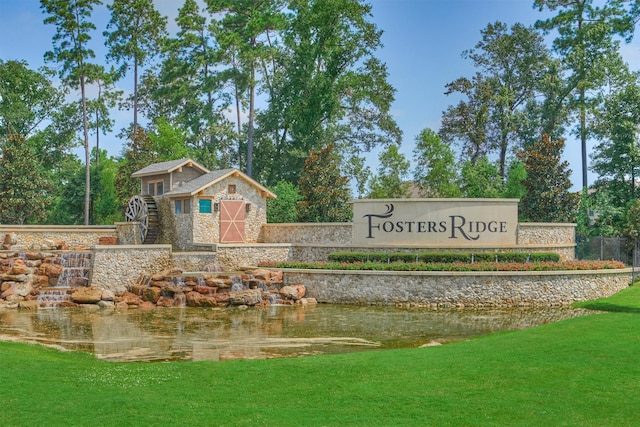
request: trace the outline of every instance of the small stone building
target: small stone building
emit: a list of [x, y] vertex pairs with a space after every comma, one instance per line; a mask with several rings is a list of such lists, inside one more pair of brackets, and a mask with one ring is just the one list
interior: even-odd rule
[[[141, 178], [141, 195], [147, 203], [146, 209], [150, 218], [157, 214], [157, 235], [152, 243], [170, 243], [177, 250], [198, 250], [221, 243], [236, 244], [257, 242], [262, 225], [266, 223], [266, 202], [268, 198], [276, 198], [275, 194], [245, 174], [236, 169], [229, 169], [210, 171], [193, 160], [184, 158], [150, 165], [136, 172], [131, 176]], [[149, 233], [154, 226], [152, 220], [149, 224]]]

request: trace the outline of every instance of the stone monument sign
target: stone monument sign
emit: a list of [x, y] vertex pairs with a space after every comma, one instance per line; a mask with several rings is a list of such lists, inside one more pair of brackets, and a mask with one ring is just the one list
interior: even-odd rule
[[518, 199], [365, 199], [353, 201], [353, 245], [358, 246], [418, 246], [448, 248], [458, 248], [488, 246], [498, 247], [516, 245], [518, 218]]

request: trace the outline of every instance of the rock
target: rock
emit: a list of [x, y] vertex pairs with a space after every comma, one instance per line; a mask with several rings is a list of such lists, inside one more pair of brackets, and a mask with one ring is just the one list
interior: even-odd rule
[[101, 308], [107, 309], [111, 309], [115, 308], [115, 304], [114, 301], [112, 301], [100, 300], [97, 305]]
[[301, 298], [301, 299], [297, 301], [299, 303], [303, 305], [313, 304], [317, 304], [317, 300], [314, 298]]
[[95, 304], [101, 300], [102, 290], [94, 286], [84, 287], [77, 288], [72, 292], [71, 297], [72, 301], [78, 304]]
[[270, 274], [271, 274], [270, 270], [263, 269], [253, 270], [252, 274], [254, 278], [260, 280], [265, 281], [269, 281], [270, 279]]
[[37, 300], [26, 300], [19, 302], [18, 307], [18, 308], [22, 309], [31, 310], [37, 309], [39, 305]]
[[274, 284], [279, 284], [283, 283], [283, 272], [280, 270], [276, 271], [271, 271], [270, 278], [270, 282]]
[[4, 291], [0, 294], [0, 298], [8, 300], [10, 296], [15, 296], [20, 297], [21, 300], [28, 295], [33, 291], [33, 287], [31, 282], [3, 282], [12, 284]]
[[111, 302], [115, 301], [115, 295], [114, 291], [110, 290], [102, 290], [101, 300], [107, 302]]
[[152, 303], [148, 301], [144, 301], [138, 306], [140, 310], [148, 311], [153, 310], [155, 307], [156, 306]]
[[262, 291], [259, 289], [251, 289], [249, 290], [239, 291], [235, 291], [229, 292], [229, 303], [232, 305], [242, 305], [253, 306], [262, 301]]
[[147, 301], [155, 304], [158, 300], [161, 295], [162, 292], [160, 288], [153, 286], [149, 286], [151, 287], [147, 287], [142, 290], [142, 300]]
[[303, 298], [306, 293], [306, 288], [302, 285], [287, 285], [280, 289], [279, 293], [286, 299], [290, 299], [296, 301], [301, 298]]
[[118, 238], [115, 236], [103, 236], [98, 238], [98, 245], [117, 245], [118, 243]]
[[130, 292], [125, 292], [120, 298], [120, 302], [123, 302], [130, 306], [133, 305], [138, 305], [142, 304], [143, 301], [140, 296], [137, 295]]
[[42, 263], [39, 268], [39, 272], [41, 275], [45, 275], [51, 278], [60, 276], [62, 272], [62, 266], [57, 264], [46, 263]]

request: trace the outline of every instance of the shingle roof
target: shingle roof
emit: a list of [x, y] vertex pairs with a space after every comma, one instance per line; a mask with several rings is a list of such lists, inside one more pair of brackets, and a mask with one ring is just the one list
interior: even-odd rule
[[152, 164], [145, 167], [135, 172], [130, 176], [134, 177], [138, 177], [154, 175], [172, 172], [181, 167], [189, 164], [205, 173], [209, 172], [206, 168], [194, 161], [190, 159], [186, 158], [181, 158], [183, 159], [174, 160]]
[[248, 176], [236, 169], [233, 168], [227, 169], [212, 171], [200, 176], [169, 192], [167, 192], [163, 195], [170, 197], [187, 196], [191, 196], [225, 178], [230, 175], [234, 175], [242, 177], [252, 185], [257, 188], [265, 194], [265, 197], [272, 198], [276, 198], [275, 194], [270, 191]]

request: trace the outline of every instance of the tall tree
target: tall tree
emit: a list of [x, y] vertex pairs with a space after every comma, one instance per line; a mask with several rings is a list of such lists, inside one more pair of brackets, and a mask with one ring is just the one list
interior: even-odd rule
[[274, 77], [274, 88], [270, 95], [268, 110], [259, 117], [260, 133], [266, 138], [259, 141], [272, 145], [264, 151], [278, 159], [278, 163], [263, 161], [266, 170], [262, 172], [265, 182], [276, 182], [283, 178], [294, 183], [298, 178], [304, 161], [310, 151], [319, 149], [333, 143], [347, 161], [377, 146], [400, 143], [401, 133], [390, 113], [390, 106], [394, 99], [395, 91], [387, 80], [388, 73], [385, 65], [374, 56], [375, 52], [381, 45], [381, 33], [370, 20], [371, 6], [359, 0], [292, 0], [288, 6], [292, 13], [289, 25], [283, 36], [282, 64]]
[[603, 85], [608, 64], [617, 54], [619, 43], [615, 36], [631, 37], [634, 25], [633, 17], [625, 7], [625, 0], [606, 0], [603, 5], [593, 0], [534, 0], [534, 6], [541, 11], [546, 9], [558, 14], [548, 19], [538, 21], [535, 25], [547, 34], [556, 29], [559, 35], [553, 39], [553, 49], [560, 55], [565, 70], [569, 73], [566, 79], [568, 83], [565, 94], [569, 99], [572, 110], [577, 112], [578, 120], [576, 132], [580, 140], [582, 160], [582, 184], [585, 192], [588, 186], [587, 169], [587, 157], [588, 117], [595, 105], [592, 93]]
[[0, 223], [11, 224], [38, 223], [46, 218], [46, 209], [50, 200], [48, 196], [50, 186], [41, 172], [42, 168], [32, 146], [28, 144], [23, 136], [14, 133], [8, 136], [4, 145], [0, 159], [0, 199], [2, 203], [0, 210]]
[[348, 178], [342, 175], [340, 171], [341, 159], [332, 144], [320, 150], [311, 152], [305, 163], [299, 183], [301, 199], [297, 204], [298, 217], [300, 222], [343, 222], [351, 220], [352, 212], [349, 203], [351, 196]]
[[461, 192], [458, 186], [454, 153], [450, 146], [443, 143], [442, 139], [432, 130], [427, 128], [422, 130], [415, 140], [415, 146], [413, 152], [413, 157], [415, 165], [414, 172], [414, 180], [422, 197], [431, 197], [435, 198], [444, 197], [461, 197]]
[[107, 7], [111, 13], [111, 18], [107, 26], [107, 30], [104, 34], [109, 51], [107, 58], [121, 65], [118, 71], [119, 76], [124, 75], [129, 66], [133, 66], [133, 80], [134, 84], [133, 99], [133, 132], [136, 132], [138, 125], [138, 93], [139, 69], [143, 66], [158, 53], [162, 40], [166, 35], [166, 28], [167, 18], [162, 16], [155, 8], [152, 0], [114, 0]]
[[[283, 9], [285, 5], [285, 0], [206, 0], [208, 9], [212, 14], [222, 16], [213, 26], [221, 51], [232, 54], [222, 57], [232, 64], [234, 71], [233, 76], [236, 88], [242, 88], [246, 86], [249, 92], [248, 97], [249, 109], [247, 127], [247, 138], [246, 171], [249, 176], [253, 176], [253, 163], [254, 131], [256, 111], [256, 93], [259, 82], [257, 75], [261, 63], [269, 58], [272, 53], [271, 37], [283, 28], [285, 22]], [[241, 104], [236, 101], [236, 108]], [[241, 99], [236, 94], [236, 100]]]
[[388, 148], [380, 153], [379, 158], [379, 167], [376, 175], [371, 178], [370, 183], [370, 189], [369, 198], [406, 198], [410, 196], [409, 188], [410, 184], [406, 178], [408, 174], [410, 166], [410, 162], [399, 152], [397, 145], [391, 143]]
[[187, 0], [180, 9], [176, 19], [179, 29], [175, 37], [167, 40], [164, 47], [164, 59], [156, 82], [147, 75], [147, 83], [155, 84], [153, 91], [153, 100], [160, 105], [153, 119], [156, 123], [159, 117], [166, 117], [172, 125], [187, 130], [187, 143], [193, 148], [202, 153], [208, 167], [228, 167], [237, 162], [237, 151], [233, 146], [235, 138], [232, 125], [225, 115], [229, 105], [229, 100], [219, 76], [219, 53], [215, 48], [215, 42], [210, 29], [211, 23], [208, 19], [206, 10], [201, 10], [195, 0]]
[[93, 66], [89, 62], [95, 55], [88, 45], [91, 38], [90, 32], [96, 28], [91, 21], [91, 14], [95, 5], [101, 4], [101, 0], [41, 0], [41, 9], [49, 16], [44, 20], [44, 24], [53, 24], [56, 28], [56, 34], [52, 37], [53, 50], [45, 53], [45, 61], [60, 63], [59, 76], [65, 85], [71, 88], [80, 90], [82, 117], [82, 123], [85, 158], [85, 185], [84, 224], [89, 225], [90, 205], [90, 166], [89, 125], [86, 88]]
[[548, 135], [544, 135], [538, 142], [526, 148], [518, 154], [519, 159], [524, 163], [527, 175], [524, 181], [526, 192], [519, 205], [521, 218], [528, 221], [537, 222], [571, 222], [575, 220], [578, 203], [578, 196], [570, 191], [571, 186], [570, 175], [571, 171], [568, 167], [568, 162], [560, 160], [564, 147], [564, 140], [552, 140]]
[[471, 80], [461, 78], [447, 85], [447, 94], [459, 93], [467, 96], [467, 101], [462, 100], [457, 107], [449, 108], [443, 118], [444, 125], [441, 134], [446, 140], [459, 139], [471, 149], [471, 159], [476, 160], [478, 156], [489, 152], [497, 154], [499, 173], [503, 180], [507, 178], [507, 156], [522, 145], [521, 130], [527, 117], [526, 110], [527, 103], [534, 99], [539, 90], [540, 83], [549, 71], [550, 56], [542, 38], [534, 29], [518, 24], [513, 25], [510, 29], [504, 23], [496, 22], [487, 25], [481, 32], [482, 38], [473, 49], [463, 52], [463, 57], [469, 58], [480, 72]]

